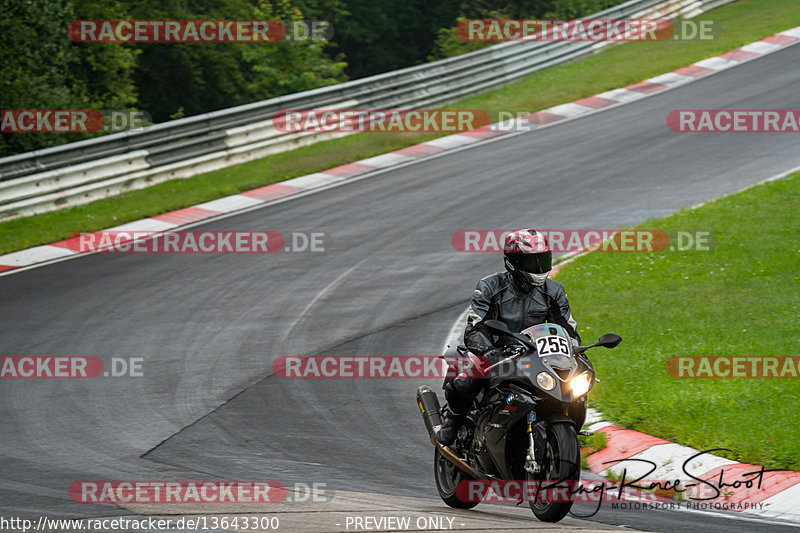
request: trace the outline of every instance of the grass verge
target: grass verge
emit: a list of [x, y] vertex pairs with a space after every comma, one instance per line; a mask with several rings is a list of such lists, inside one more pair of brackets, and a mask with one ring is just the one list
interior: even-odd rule
[[589, 436], [578, 435], [580, 449], [581, 461], [581, 468], [585, 470], [589, 468], [587, 457], [596, 452], [604, 449], [607, 445], [607, 439], [604, 433], [599, 432]]
[[644, 229], [711, 231], [716, 245], [711, 251], [648, 253], [595, 253], [585, 255], [562, 267], [557, 278], [567, 289], [585, 341], [593, 341], [604, 331], [622, 334], [623, 343], [614, 350], [595, 349], [591, 356], [601, 381], [593, 390], [593, 404], [617, 424], [699, 449], [728, 448], [727, 457], [772, 468], [800, 470], [800, 436], [795, 425], [800, 416], [800, 378], [671, 378], [666, 371], [666, 360], [674, 356], [797, 356], [800, 352], [800, 327], [796, 316], [800, 305], [800, 172], [782, 180], [766, 183], [690, 210], [683, 210], [665, 218], [648, 221], [637, 227]]
[[[374, 133], [352, 135], [186, 179], [173, 181], [68, 209], [0, 223], [0, 254], [66, 238], [74, 231], [95, 231], [141, 218], [147, 217], [325, 169], [429, 140], [441, 135], [431, 134], [389, 134]], [[770, 36], [800, 22], [800, 4], [795, 0], [741, 0], [702, 15], [703, 19], [715, 20], [719, 28], [719, 36], [711, 41], [634, 42], [609, 46], [597, 54], [571, 63], [542, 70], [502, 88], [456, 102], [448, 108], [481, 109], [495, 113], [499, 111], [535, 111], [634, 83], [687, 65], [704, 58], [726, 52], [744, 44]]]

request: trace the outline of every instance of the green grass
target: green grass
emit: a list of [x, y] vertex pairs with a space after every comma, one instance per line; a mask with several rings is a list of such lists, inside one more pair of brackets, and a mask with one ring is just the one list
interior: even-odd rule
[[720, 447], [734, 450], [727, 457], [773, 468], [800, 470], [800, 437], [796, 422], [800, 417], [800, 378], [725, 379], [721, 378], [671, 378], [664, 367], [672, 356], [797, 356], [800, 352], [800, 326], [796, 315], [800, 305], [800, 173], [782, 180], [766, 183], [696, 208], [638, 225], [642, 229], [712, 231], [717, 245], [710, 251], [647, 253], [593, 253], [582, 256], [561, 268], [557, 279], [566, 286], [585, 344], [607, 331], [619, 333], [625, 340], [614, 350], [598, 348], [589, 353], [601, 381], [593, 390], [592, 403], [617, 424], [702, 450]]
[[[437, 134], [388, 134], [375, 133], [353, 135], [190, 178], [177, 180], [69, 209], [0, 223], [0, 254], [62, 239], [77, 231], [93, 231], [180, 208], [361, 159], [435, 138]], [[448, 108], [479, 109], [490, 111], [531, 112], [637, 82], [782, 31], [800, 23], [800, 4], [795, 0], [742, 0], [699, 16], [717, 21], [720, 34], [712, 41], [635, 42], [609, 46], [600, 53], [571, 63], [546, 69], [500, 89], [454, 103]]]
[[585, 470], [589, 468], [587, 457], [596, 452], [604, 449], [607, 445], [607, 438], [605, 434], [601, 432], [597, 432], [590, 436], [579, 435], [578, 438], [581, 451], [581, 468]]
[[69, 237], [73, 232], [94, 231], [163, 213], [326, 169], [430, 139], [433, 135], [407, 134], [417, 140], [408, 143], [406, 137], [371, 135], [363, 143], [353, 142], [356, 137], [365, 138], [368, 134], [357, 134], [350, 138], [328, 141], [244, 164], [233, 166], [185, 179], [172, 180], [143, 189], [65, 209], [7, 221], [0, 223], [0, 254], [51, 242]]

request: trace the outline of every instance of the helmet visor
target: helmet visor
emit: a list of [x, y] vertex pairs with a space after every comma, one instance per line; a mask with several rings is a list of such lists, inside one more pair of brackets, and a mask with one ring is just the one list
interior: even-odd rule
[[518, 256], [515, 261], [517, 268], [526, 273], [541, 274], [548, 272], [552, 269], [552, 255], [550, 251], [547, 252], [535, 253], [515, 254]]

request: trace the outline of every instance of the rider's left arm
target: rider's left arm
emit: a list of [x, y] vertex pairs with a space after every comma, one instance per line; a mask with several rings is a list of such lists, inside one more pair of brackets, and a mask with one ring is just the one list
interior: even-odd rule
[[554, 301], [555, 305], [551, 307], [549, 312], [548, 321], [561, 325], [579, 346], [582, 340], [577, 330], [577, 324], [572, 315], [570, 305], [565, 290], [560, 285], [557, 291], [554, 295]]

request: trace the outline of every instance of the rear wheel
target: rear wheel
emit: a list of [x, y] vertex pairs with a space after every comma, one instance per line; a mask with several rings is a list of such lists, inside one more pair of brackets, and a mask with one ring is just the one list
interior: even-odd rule
[[[474, 479], [449, 460], [442, 455], [437, 447], [434, 454], [434, 470], [437, 489], [442, 500], [450, 507], [461, 509], [470, 509], [476, 506], [480, 501], [485, 493], [485, 489], [481, 489], [479, 497], [474, 498], [477, 501], [462, 501], [458, 496], [457, 491], [459, 483], [463, 481], [470, 481]], [[473, 498], [466, 498], [472, 500]]]
[[542, 487], [559, 482], [557, 487], [552, 490], [545, 491], [538, 497], [530, 502], [530, 506], [534, 515], [541, 521], [552, 522], [557, 522], [566, 516], [572, 506], [573, 490], [580, 477], [580, 454], [577, 435], [571, 424], [558, 423], [548, 427], [546, 455], [542, 468], [542, 472], [536, 475], [526, 472], [526, 481], [536, 484], [543, 480]]

